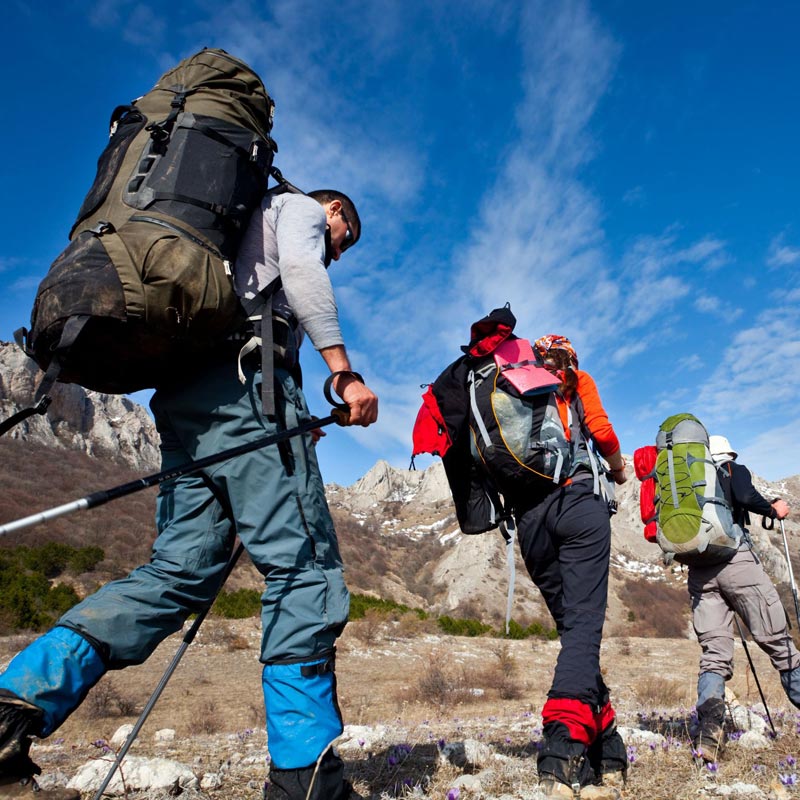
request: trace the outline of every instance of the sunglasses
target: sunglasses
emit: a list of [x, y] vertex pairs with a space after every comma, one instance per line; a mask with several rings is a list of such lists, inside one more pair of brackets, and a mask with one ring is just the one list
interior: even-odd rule
[[341, 246], [340, 247], [340, 252], [344, 252], [352, 246], [355, 242], [355, 238], [349, 221], [343, 209], [340, 209], [339, 213], [347, 228], [345, 236]]

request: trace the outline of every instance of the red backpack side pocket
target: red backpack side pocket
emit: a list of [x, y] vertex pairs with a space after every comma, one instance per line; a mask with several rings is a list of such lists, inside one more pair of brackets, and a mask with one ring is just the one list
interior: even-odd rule
[[431, 386], [429, 386], [422, 397], [423, 403], [418, 413], [414, 426], [412, 436], [413, 447], [412, 458], [419, 454], [426, 453], [443, 457], [452, 443], [442, 414]]
[[657, 455], [657, 448], [653, 445], [648, 445], [637, 449], [634, 453], [634, 468], [636, 476], [641, 482], [640, 491], [640, 513], [642, 521], [645, 525], [644, 530], [644, 538], [651, 542], [655, 542], [657, 531], [655, 500], [655, 493], [656, 485], [654, 472]]

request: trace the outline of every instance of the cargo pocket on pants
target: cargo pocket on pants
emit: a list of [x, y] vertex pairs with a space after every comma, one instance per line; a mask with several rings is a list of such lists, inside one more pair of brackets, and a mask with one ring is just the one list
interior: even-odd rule
[[325, 611], [326, 629], [338, 636], [344, 628], [348, 620], [350, 601], [350, 595], [345, 583], [341, 569], [334, 568], [323, 570], [326, 581]]
[[780, 634], [786, 626], [786, 619], [784, 610], [776, 590], [764, 591], [760, 586], [752, 587], [744, 601], [745, 621], [753, 636], [764, 638]]

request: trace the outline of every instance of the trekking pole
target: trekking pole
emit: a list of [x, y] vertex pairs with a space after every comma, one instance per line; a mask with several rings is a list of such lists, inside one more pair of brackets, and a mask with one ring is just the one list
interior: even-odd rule
[[[106, 490], [95, 492], [77, 500], [4, 524], [0, 526], [0, 535], [4, 535], [24, 528], [45, 522], [76, 511], [98, 507], [109, 502], [165, 482], [171, 479], [199, 471], [207, 467], [229, 459], [294, 437], [303, 433], [335, 423], [343, 425], [348, 421], [349, 407], [343, 403], [336, 403], [330, 393], [331, 382], [337, 373], [333, 373], [326, 381], [324, 387], [325, 397], [333, 407], [331, 414], [325, 418], [308, 420], [295, 427], [220, 452], [216, 454], [180, 465]], [[360, 380], [364, 381], [358, 373], [353, 373]]]
[[774, 737], [778, 736], [759, 680], [756, 672], [755, 667], [748, 648], [743, 630], [738, 616], [734, 613], [734, 616], [741, 639], [742, 643], [750, 668], [755, 680], [762, 703]]
[[192, 642], [243, 551], [244, 547], [241, 540], [230, 557], [222, 576], [219, 588], [206, 608], [198, 615], [185, 635], [175, 655], [164, 673], [123, 745], [117, 754], [115, 760], [92, 800], [100, 800], [103, 794], [136, 738], [186, 651]]
[[798, 625], [800, 627], [800, 601], [798, 598], [798, 591], [793, 572], [788, 543], [783, 520], [781, 518], [780, 523], [781, 532], [783, 540], [785, 556], [789, 573], [790, 583]]

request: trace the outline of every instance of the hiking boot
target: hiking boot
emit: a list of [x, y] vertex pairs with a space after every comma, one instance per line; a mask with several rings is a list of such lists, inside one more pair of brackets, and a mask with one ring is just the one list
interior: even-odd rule
[[713, 697], [700, 704], [697, 708], [698, 718], [698, 726], [695, 734], [692, 739], [693, 743], [694, 757], [704, 762], [714, 762], [718, 760], [725, 748], [725, 733], [723, 728], [725, 712], [724, 700]]
[[543, 797], [564, 798], [571, 800], [576, 796], [573, 788], [557, 780], [550, 778], [545, 778], [539, 782], [539, 792]]
[[0, 774], [26, 774], [29, 760], [28, 755], [32, 736], [40, 729], [43, 713], [39, 708], [7, 692], [1, 692], [0, 697]]
[[546, 778], [539, 783], [539, 792], [541, 796], [548, 798], [562, 798], [569, 800], [576, 798], [583, 800], [620, 800], [621, 796], [620, 792], [612, 786], [596, 785], [577, 786], [573, 787], [551, 778]]
[[602, 784], [597, 784], [618, 789], [620, 791], [624, 789], [626, 782], [626, 771], [618, 770], [604, 773], [601, 776]]
[[623, 788], [625, 784], [628, 766], [626, 746], [617, 729], [616, 722], [612, 721], [595, 740], [589, 747], [587, 754], [590, 765], [595, 776], [594, 784]]
[[0, 800], [80, 800], [80, 793], [75, 790], [64, 788], [54, 788], [46, 789], [40, 788], [32, 776], [0, 776]]
[[11, 800], [15, 798], [30, 798], [30, 800], [80, 800], [80, 792], [63, 788], [42, 789], [38, 785], [33, 776], [41, 773], [41, 769], [29, 758], [32, 734], [40, 729], [43, 713], [39, 708], [5, 691], [0, 696], [0, 800]]
[[695, 758], [706, 763], [718, 761], [724, 752], [725, 748], [725, 734], [721, 726], [713, 726], [709, 724], [701, 727], [693, 739], [693, 754]]
[[340, 758], [329, 750], [324, 755], [320, 761], [319, 765], [315, 764], [305, 768], [282, 770], [272, 765], [269, 775], [269, 781], [264, 793], [264, 800], [359, 800], [360, 796], [353, 789], [352, 784], [343, 777], [344, 765]]

